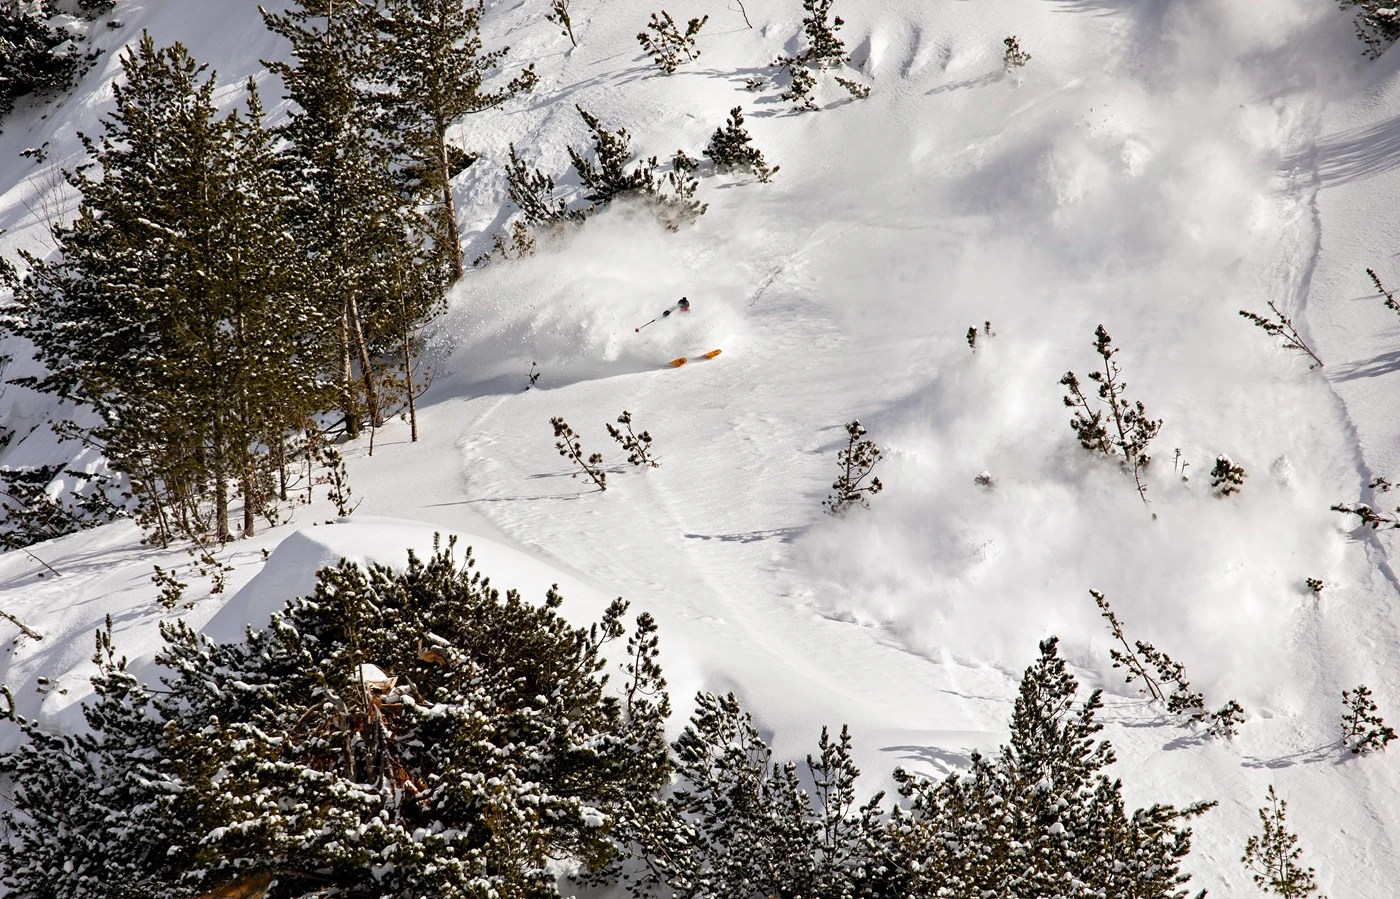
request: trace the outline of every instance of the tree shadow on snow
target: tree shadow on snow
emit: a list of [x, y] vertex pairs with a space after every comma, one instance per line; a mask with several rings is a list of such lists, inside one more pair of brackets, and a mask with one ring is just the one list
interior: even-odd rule
[[682, 535], [686, 538], [706, 541], [717, 540], [722, 542], [743, 543], [752, 543], [776, 538], [785, 543], [792, 543], [807, 527], [783, 527], [745, 532], [725, 534], [708, 534], [686, 533]]
[[971, 766], [971, 755], [946, 750], [938, 747], [913, 745], [897, 745], [880, 748], [882, 752], [900, 753], [900, 760], [922, 763], [934, 768], [944, 774], [965, 770]]
[[1400, 350], [1394, 350], [1377, 355], [1370, 359], [1336, 366], [1331, 369], [1332, 378], [1339, 381], [1349, 381], [1382, 376], [1400, 370]]
[[1343, 747], [1339, 740], [1328, 744], [1301, 750], [1292, 753], [1270, 757], [1262, 757], [1258, 756], [1246, 757], [1242, 763], [1244, 767], [1258, 769], [1277, 769], [1291, 767], [1298, 764], [1314, 764], [1330, 760], [1335, 764], [1344, 764], [1348, 759], [1360, 757], [1347, 752], [1339, 755], [1337, 751]]
[[1324, 137], [1308, 152], [1284, 160], [1284, 170], [1314, 167], [1323, 186], [1359, 181], [1400, 166], [1400, 115], [1385, 122]]

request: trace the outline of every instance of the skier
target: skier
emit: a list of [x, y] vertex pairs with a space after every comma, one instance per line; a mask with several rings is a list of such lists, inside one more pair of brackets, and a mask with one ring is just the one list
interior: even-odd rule
[[662, 312], [659, 316], [633, 330], [637, 332], [661, 319], [669, 316], [674, 312], [678, 311], [687, 314], [690, 310], [690, 303], [686, 297], [682, 297], [676, 304]]

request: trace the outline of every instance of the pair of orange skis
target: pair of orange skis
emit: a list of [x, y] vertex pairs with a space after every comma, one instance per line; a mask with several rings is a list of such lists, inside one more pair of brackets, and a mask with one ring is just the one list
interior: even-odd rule
[[[721, 354], [722, 349], [715, 349], [695, 358], [693, 361], [707, 360], [712, 359]], [[669, 362], [669, 367], [678, 368], [684, 365], [693, 360], [683, 356]]]

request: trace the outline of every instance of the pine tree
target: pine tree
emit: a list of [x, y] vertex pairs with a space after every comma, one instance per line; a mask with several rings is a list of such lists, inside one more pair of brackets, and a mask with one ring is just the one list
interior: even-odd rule
[[323, 338], [337, 374], [338, 401], [348, 437], [359, 435], [362, 397], [371, 427], [383, 421], [378, 377], [373, 360], [377, 349], [394, 346], [402, 335], [399, 320], [404, 301], [397, 290], [442, 279], [429, 271], [407, 280], [402, 274], [425, 265], [423, 244], [430, 227], [418, 214], [412, 197], [400, 191], [393, 169], [398, 136], [387, 134], [389, 124], [373, 91], [384, 52], [373, 9], [363, 4], [318, 0], [300, 0], [283, 14], [263, 13], [268, 28], [291, 43], [292, 62], [270, 61], [269, 68], [281, 77], [292, 107], [281, 133], [289, 142], [283, 165], [293, 176], [299, 199], [291, 219], [291, 231], [300, 250], [298, 278], [303, 290], [315, 298], [327, 325]]
[[[642, 196], [653, 204], [659, 220], [670, 230], [676, 230], [680, 224], [692, 222], [706, 211], [707, 206], [693, 198], [698, 185], [693, 175], [694, 166], [683, 160], [662, 178], [657, 177], [658, 160], [655, 156], [637, 161], [633, 168], [627, 168], [631, 159], [630, 136], [625, 127], [610, 132], [599, 119], [577, 105], [577, 110], [592, 134], [595, 156], [591, 160], [571, 146], [567, 148], [572, 163], [586, 191], [585, 199], [591, 204], [586, 214], [623, 196]], [[671, 190], [669, 194], [662, 189], [663, 185]]]
[[634, 896], [654, 896], [659, 885], [683, 897], [853, 897], [863, 895], [881, 879], [884, 833], [879, 810], [883, 793], [858, 806], [856, 784], [860, 772], [852, 760], [850, 735], [845, 727], [835, 739], [823, 728], [816, 756], [807, 756], [805, 770], [814, 792], [806, 791], [796, 763], [778, 763], [735, 697], [700, 693], [690, 722], [673, 746], [678, 785], [666, 806], [634, 834], [646, 867], [629, 885]]
[[485, 52], [479, 35], [480, 21], [485, 9], [484, 0], [381, 0], [383, 8], [377, 23], [384, 39], [376, 54], [387, 89], [381, 96], [395, 133], [401, 135], [403, 151], [415, 171], [423, 173], [418, 185], [424, 194], [437, 197], [435, 238], [454, 282], [462, 276], [463, 266], [452, 180], [471, 158], [449, 143], [449, 131], [461, 118], [496, 107], [532, 88], [538, 80], [532, 64], [497, 89], [488, 88], [486, 81], [500, 66], [510, 48]]
[[1221, 496], [1227, 497], [1241, 490], [1246, 474], [1242, 466], [1235, 464], [1228, 456], [1221, 454], [1217, 458], [1214, 466], [1210, 473], [1212, 479], [1211, 488]]
[[848, 436], [848, 446], [838, 452], [838, 463], [841, 473], [831, 487], [835, 492], [822, 502], [828, 513], [839, 517], [854, 506], [869, 507], [867, 496], [876, 495], [884, 489], [879, 477], [872, 477], [868, 484], [862, 485], [883, 456], [874, 441], [863, 439], [867, 432], [857, 419], [845, 426]]
[[637, 39], [643, 50], [653, 57], [654, 61], [664, 74], [674, 74], [683, 61], [681, 55], [685, 55], [685, 61], [694, 61], [699, 58], [700, 52], [696, 45], [696, 39], [701, 29], [708, 20], [708, 15], [690, 19], [683, 34], [669, 13], [663, 9], [659, 14], [653, 13], [645, 31], [638, 34]]
[[1314, 869], [1301, 867], [1298, 863], [1302, 853], [1297, 836], [1287, 830], [1286, 813], [1287, 803], [1278, 797], [1271, 784], [1266, 799], [1268, 804], [1258, 811], [1263, 833], [1248, 838], [1242, 861], [1256, 885], [1266, 892], [1290, 899], [1308, 899], [1317, 889]]
[[53, 261], [28, 257], [30, 273], [18, 289], [8, 325], [33, 341], [49, 373], [26, 383], [93, 406], [103, 423], [77, 432], [130, 477], [141, 517], [156, 539], [230, 537], [231, 485], [242, 485], [244, 533], [253, 533], [253, 516], [262, 504], [258, 485], [264, 450], [322, 405], [321, 363], [307, 334], [319, 324], [316, 311], [294, 287], [293, 244], [283, 225], [290, 193], [277, 170], [272, 137], [263, 130], [257, 91], [249, 91], [248, 114], [219, 118], [213, 101], [214, 81], [180, 44], [159, 50], [148, 35], [121, 59], [126, 79], [114, 88], [116, 108], [100, 141], [85, 142], [94, 161], [71, 178], [83, 198], [76, 222], [55, 231], [61, 254]]
[[279, 883], [277, 896], [328, 893], [346, 897], [555, 896], [556, 862], [600, 869], [618, 857], [630, 811], [651, 801], [670, 775], [663, 726], [668, 703], [656, 659], [655, 622], [640, 617], [629, 643], [624, 699], [607, 681], [601, 647], [625, 634], [626, 604], [618, 600], [592, 628], [572, 627], [557, 612], [563, 599], [552, 589], [539, 606], [497, 591], [449, 543], [425, 561], [411, 557], [404, 571], [346, 563], [320, 571], [314, 596], [291, 600], [267, 628], [238, 643], [213, 644], [179, 621], [164, 626], [158, 690], [140, 685], [115, 655], [109, 633], [100, 634], [95, 696], [84, 707], [90, 734], [50, 734], [31, 721], [14, 720], [25, 738], [0, 764], [13, 783], [14, 809], [4, 814], [9, 836], [0, 847], [0, 881], [12, 896], [69, 899], [172, 899]]
[[51, 26], [49, 22], [50, 11], [48, 1], [24, 2], [9, 1], [0, 4], [0, 121], [12, 111], [16, 100], [24, 96], [50, 94], [68, 89], [79, 74], [83, 58], [77, 48], [77, 36], [66, 29]]
[[1378, 706], [1372, 699], [1370, 689], [1363, 684], [1351, 690], [1341, 692], [1345, 711], [1341, 719], [1344, 745], [1355, 755], [1383, 749], [1398, 736], [1393, 728], [1385, 724], [1378, 712]]
[[740, 169], [752, 172], [761, 182], [767, 182], [781, 167], [769, 168], [761, 151], [751, 145], [752, 138], [744, 127], [742, 108], [736, 106], [730, 112], [730, 117], [724, 125], [716, 129], [704, 154], [714, 162], [717, 171], [724, 172]]
[[1100, 408], [1096, 409], [1085, 394], [1074, 371], [1067, 372], [1058, 382], [1069, 391], [1063, 398], [1064, 406], [1075, 410], [1070, 425], [1082, 447], [1092, 452], [1119, 457], [1125, 467], [1131, 469], [1139, 496], [1146, 503], [1146, 486], [1142, 474], [1151, 459], [1147, 449], [1160, 430], [1163, 421], [1149, 418], [1141, 401], [1130, 403], [1124, 396], [1127, 387], [1118, 364], [1113, 358], [1119, 351], [1101, 323], [1096, 329], [1094, 347], [1102, 362], [1102, 370], [1090, 372], [1088, 378], [1096, 384]]
[[903, 875], [899, 895], [996, 896], [1033, 899], [1050, 896], [1109, 896], [1142, 899], [1184, 899], [1189, 878], [1179, 867], [1189, 852], [1191, 831], [1181, 823], [1215, 805], [1201, 802], [1181, 809], [1159, 803], [1129, 813], [1122, 798], [1122, 784], [1102, 772], [1115, 758], [1109, 743], [1094, 740], [1101, 728], [1095, 716], [1102, 703], [1097, 690], [1076, 710], [1077, 683], [1058, 654], [1056, 637], [1042, 641], [1040, 659], [1025, 672], [1013, 714], [1011, 742], [990, 759], [974, 754], [971, 769], [936, 782], [897, 770], [901, 793], [912, 801], [908, 813], [897, 810], [888, 825]]

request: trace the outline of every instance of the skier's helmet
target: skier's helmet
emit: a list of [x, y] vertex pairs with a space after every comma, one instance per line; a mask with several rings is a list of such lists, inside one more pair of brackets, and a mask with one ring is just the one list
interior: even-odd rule
[[679, 300], [678, 306], [680, 307], [680, 311], [685, 312], [690, 311], [690, 304], [687, 298], [683, 297]]

